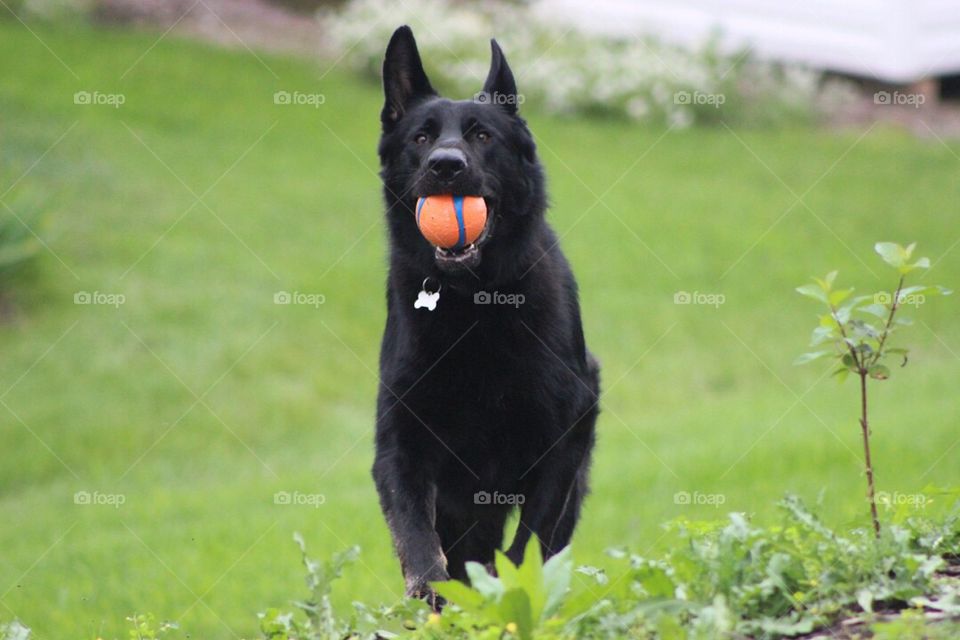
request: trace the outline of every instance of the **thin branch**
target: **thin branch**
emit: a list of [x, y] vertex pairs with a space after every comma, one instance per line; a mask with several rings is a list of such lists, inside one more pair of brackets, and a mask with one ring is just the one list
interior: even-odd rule
[[867, 380], [867, 371], [861, 371], [859, 375], [860, 379], [861, 401], [861, 426], [865, 458], [865, 464], [868, 489], [868, 497], [870, 505], [872, 521], [875, 535], [878, 539], [880, 536], [880, 524], [876, 505], [875, 492], [875, 486], [869, 439], [870, 433], [868, 421]]
[[895, 313], [899, 307], [900, 296], [904, 283], [905, 276], [901, 274], [898, 285], [891, 304], [891, 308], [882, 334], [879, 340], [878, 347], [871, 364], [876, 364], [879, 360], [883, 352], [883, 349], [893, 323]]

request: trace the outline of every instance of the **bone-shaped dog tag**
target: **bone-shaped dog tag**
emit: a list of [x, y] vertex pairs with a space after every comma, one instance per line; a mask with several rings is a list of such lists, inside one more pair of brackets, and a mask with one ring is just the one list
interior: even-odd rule
[[421, 289], [414, 304], [414, 309], [424, 308], [431, 312], [436, 308], [440, 293], [440, 284], [437, 283], [435, 292], [427, 291], [427, 286], [431, 278], [424, 278]]
[[439, 292], [428, 293], [427, 291], [421, 290], [418, 295], [417, 299], [414, 304], [414, 308], [425, 308], [430, 311], [433, 311], [436, 307], [439, 296]]

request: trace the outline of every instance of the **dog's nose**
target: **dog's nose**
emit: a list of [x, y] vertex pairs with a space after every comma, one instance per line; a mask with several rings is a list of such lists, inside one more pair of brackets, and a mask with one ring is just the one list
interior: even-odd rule
[[466, 157], [461, 150], [454, 148], [438, 148], [430, 154], [427, 161], [429, 170], [436, 176], [443, 180], [450, 180], [463, 171], [467, 167]]

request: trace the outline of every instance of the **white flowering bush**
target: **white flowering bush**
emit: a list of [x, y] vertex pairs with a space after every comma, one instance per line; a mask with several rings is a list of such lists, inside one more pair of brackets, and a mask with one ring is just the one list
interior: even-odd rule
[[505, 51], [516, 76], [522, 99], [555, 113], [616, 115], [642, 121], [661, 122], [678, 127], [711, 122], [759, 122], [812, 115], [818, 98], [820, 74], [810, 70], [754, 60], [743, 52], [722, 55], [711, 40], [695, 51], [665, 45], [649, 38], [621, 39], [587, 34], [555, 21], [533, 6], [508, 2], [454, 3], [443, 0], [405, 0], [396, 3], [379, 0], [352, 0], [340, 10], [321, 17], [326, 26], [328, 54], [348, 66], [372, 76], [379, 76], [384, 48], [394, 28], [404, 23], [412, 26], [433, 83], [452, 96], [469, 97], [481, 86], [489, 65], [488, 39], [494, 35]]

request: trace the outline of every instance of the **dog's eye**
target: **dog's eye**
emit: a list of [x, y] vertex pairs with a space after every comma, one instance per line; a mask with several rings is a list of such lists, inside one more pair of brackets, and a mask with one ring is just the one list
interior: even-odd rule
[[421, 132], [417, 134], [414, 138], [415, 144], [421, 145], [427, 143], [429, 139], [427, 134]]
[[491, 135], [487, 132], [482, 130], [476, 133], [476, 139], [481, 142], [486, 142], [490, 141]]

